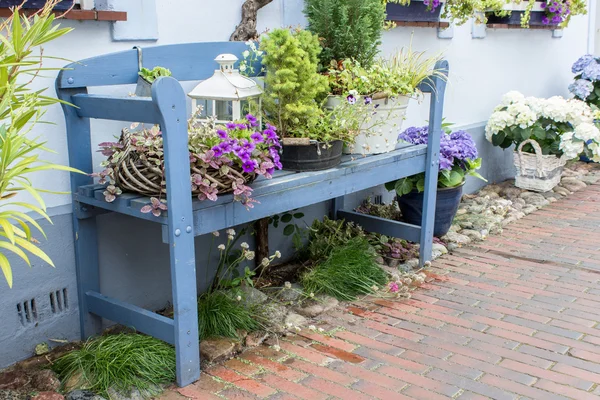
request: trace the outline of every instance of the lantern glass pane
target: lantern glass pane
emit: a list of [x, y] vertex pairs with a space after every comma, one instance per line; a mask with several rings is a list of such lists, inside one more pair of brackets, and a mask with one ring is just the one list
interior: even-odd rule
[[227, 121], [231, 121], [232, 119], [232, 103], [231, 101], [227, 101], [217, 100], [216, 102], [215, 100], [216, 110], [216, 115], [218, 120]]
[[199, 115], [200, 118], [208, 118], [206, 117], [212, 115], [212, 101], [204, 99], [197, 99], [196, 102], [196, 106], [198, 107], [202, 106], [202, 111]]

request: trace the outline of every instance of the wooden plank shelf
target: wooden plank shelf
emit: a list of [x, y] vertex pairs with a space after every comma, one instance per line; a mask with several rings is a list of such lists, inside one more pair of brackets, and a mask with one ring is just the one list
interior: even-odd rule
[[[130, 84], [135, 84], [138, 78], [138, 51], [130, 50], [80, 61], [66, 66], [56, 79], [56, 88], [65, 113], [70, 166], [83, 171], [93, 171], [93, 164], [90, 119], [102, 119], [160, 124], [164, 148], [168, 211], [158, 217], [139, 211], [151, 201], [148, 197], [126, 193], [109, 203], [104, 200], [104, 186], [95, 185], [91, 176], [71, 173], [71, 188], [73, 195], [73, 217], [81, 332], [84, 339], [101, 331], [103, 317], [174, 344], [176, 349], [177, 384], [184, 386], [196, 381], [200, 374], [197, 304], [196, 271], [207, 267], [196, 263], [194, 237], [320, 202], [331, 200], [332, 217], [358, 222], [367, 230], [420, 242], [420, 266], [431, 258], [444, 95], [446, 81], [438, 75], [429, 77], [418, 89], [430, 95], [429, 145], [404, 145], [389, 153], [364, 157], [360, 156], [346, 157], [339, 166], [323, 171], [297, 173], [285, 171], [277, 172], [271, 180], [261, 179], [252, 183], [253, 197], [261, 203], [249, 210], [230, 195], [219, 196], [217, 202], [193, 200], [190, 194], [190, 174], [187, 123], [187, 98], [179, 81], [199, 81], [211, 76], [215, 69], [214, 59], [218, 54], [231, 53], [241, 58], [247, 47], [243, 42], [219, 42], [179, 44], [144, 48], [142, 66], [152, 68], [159, 65], [170, 69], [174, 76], [158, 78], [152, 85], [152, 96], [147, 98], [88, 94], [88, 87]], [[170, 319], [131, 304], [104, 296], [100, 287], [97, 215], [103, 212], [114, 212], [162, 224], [162, 241], [168, 244], [173, 298], [174, 318]], [[421, 227], [343, 210], [345, 195], [425, 171], [425, 186]], [[447, 76], [449, 63], [440, 60], [435, 67]]]

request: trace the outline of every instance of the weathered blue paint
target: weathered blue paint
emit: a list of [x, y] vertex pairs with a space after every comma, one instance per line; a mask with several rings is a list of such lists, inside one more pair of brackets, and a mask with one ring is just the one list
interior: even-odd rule
[[353, 211], [342, 210], [338, 210], [337, 217], [354, 222], [359, 225], [368, 232], [375, 232], [392, 237], [402, 238], [414, 242], [420, 242], [421, 227], [406, 223], [378, 217]]
[[172, 344], [175, 344], [174, 321], [171, 319], [155, 313], [133, 305], [125, 303], [119, 300], [108, 297], [96, 292], [88, 291], [85, 295], [89, 312], [94, 313], [115, 322], [120, 323], [125, 326], [133, 327], [138, 331], [142, 332]]
[[[343, 211], [343, 196], [417, 173], [426, 172], [426, 197], [424, 208], [431, 210], [435, 205], [435, 189], [440, 137], [444, 81], [435, 76], [421, 90], [431, 93], [430, 130], [433, 134], [429, 146], [404, 146], [390, 153], [354, 159], [348, 158], [338, 167], [323, 171], [297, 173], [281, 172], [271, 180], [259, 180], [253, 184], [254, 198], [260, 202], [251, 212], [230, 196], [221, 196], [217, 202], [200, 202], [190, 197], [186, 96], [178, 80], [203, 80], [214, 72], [214, 58], [221, 53], [228, 52], [239, 55], [247, 48], [244, 44], [227, 42], [162, 46], [144, 49], [144, 65], [150, 67], [158, 65], [171, 69], [174, 76], [159, 78], [152, 86], [152, 98], [87, 95], [87, 86], [127, 84], [137, 81], [137, 51], [133, 50], [94, 58], [70, 65], [57, 77], [57, 90], [61, 99], [74, 103], [77, 107], [64, 106], [71, 165], [84, 171], [92, 171], [89, 118], [96, 118], [157, 123], [161, 126], [164, 146], [168, 212], [160, 218], [140, 213], [141, 207], [149, 202], [149, 198], [127, 193], [111, 203], [103, 202], [102, 186], [94, 185], [88, 176], [73, 175], [71, 180], [73, 197], [79, 292], [83, 337], [98, 333], [100, 316], [115, 320], [175, 344], [177, 359], [177, 384], [184, 386], [200, 378], [194, 237], [290, 210], [333, 199], [335, 213], [354, 219], [360, 219], [370, 230], [396, 234], [421, 243], [421, 263], [430, 258], [432, 238], [432, 219], [424, 218], [421, 230], [417, 227]], [[162, 225], [163, 241], [169, 245], [174, 317], [172, 321], [149, 311], [102, 295], [99, 286], [96, 215], [89, 207], [97, 208], [148, 220]], [[441, 63], [438, 67], [447, 69], [447, 64]]]
[[[430, 260], [432, 251], [433, 235], [439, 167], [439, 160], [440, 142], [442, 131], [443, 106], [445, 90], [446, 80], [439, 76], [433, 76], [431, 87], [436, 89], [430, 90], [429, 136], [426, 159], [423, 212], [421, 227], [420, 248], [420, 267], [424, 266], [425, 262]], [[437, 61], [435, 68], [439, 71], [443, 72], [447, 78], [449, 68], [447, 60]]]

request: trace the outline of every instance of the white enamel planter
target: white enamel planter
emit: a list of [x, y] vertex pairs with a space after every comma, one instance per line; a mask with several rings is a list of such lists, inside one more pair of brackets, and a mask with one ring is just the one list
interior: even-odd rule
[[[398, 138], [406, 112], [410, 98], [406, 96], [399, 96], [395, 98], [385, 98], [373, 100], [371, 106], [375, 114], [369, 122], [364, 124], [370, 126], [376, 125], [372, 132], [368, 131], [365, 126], [361, 129], [361, 133], [356, 137], [355, 144], [344, 146], [344, 154], [362, 154], [362, 155], [387, 153], [394, 150], [398, 142]], [[328, 109], [332, 109], [347, 99], [341, 96], [329, 96], [325, 106]]]

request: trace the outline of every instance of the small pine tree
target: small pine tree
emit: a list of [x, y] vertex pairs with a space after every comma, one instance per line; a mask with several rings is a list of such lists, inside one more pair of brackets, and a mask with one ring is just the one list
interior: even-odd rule
[[347, 59], [354, 59], [364, 66], [370, 66], [378, 52], [378, 47], [381, 43], [381, 39], [386, 13], [385, 1], [380, 0], [305, 0], [305, 7], [304, 12], [308, 20], [308, 29], [320, 38], [323, 49], [320, 58], [322, 67], [327, 68], [332, 60], [341, 61]]
[[317, 37], [308, 31], [302, 30], [291, 31], [287, 29], [277, 29], [270, 32], [267, 37], [261, 40], [260, 48], [265, 52], [262, 61], [266, 69], [265, 88], [265, 95], [263, 99], [263, 107], [268, 120], [274, 125], [278, 127], [280, 135], [284, 137], [302, 137], [308, 126], [314, 125], [314, 121], [319, 118], [322, 113], [319, 104], [319, 100], [323, 99], [329, 89], [326, 77], [318, 73], [318, 57], [321, 50]]

